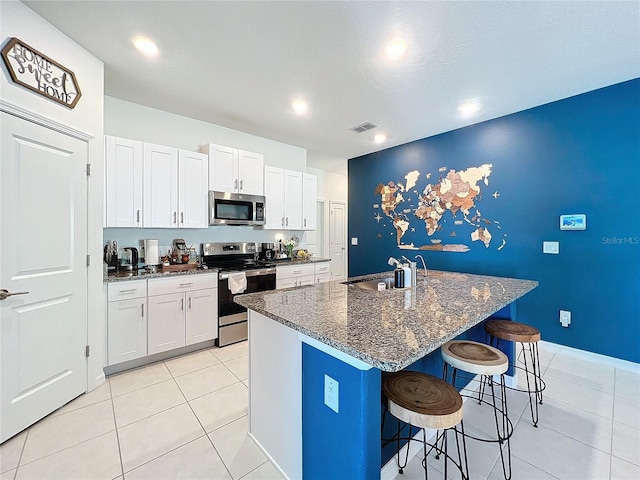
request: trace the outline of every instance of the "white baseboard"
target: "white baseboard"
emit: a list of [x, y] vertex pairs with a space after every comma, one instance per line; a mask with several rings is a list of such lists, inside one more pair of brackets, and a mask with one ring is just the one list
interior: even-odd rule
[[268, 459], [274, 467], [275, 467], [285, 480], [291, 480], [280, 467], [276, 461], [272, 457], [263, 447], [261, 443], [257, 440], [251, 432], [248, 432], [248, 435], [252, 440], [255, 444]]
[[588, 361], [596, 362], [631, 372], [640, 373], [640, 364], [595, 353], [570, 347], [545, 341], [540, 341], [540, 348], [548, 351], [570, 355]]

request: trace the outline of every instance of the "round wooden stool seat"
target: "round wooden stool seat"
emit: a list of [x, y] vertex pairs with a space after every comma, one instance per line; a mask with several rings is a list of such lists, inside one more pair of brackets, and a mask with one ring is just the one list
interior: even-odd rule
[[498, 349], [482, 343], [465, 340], [456, 340], [448, 342], [441, 347], [441, 353], [444, 361], [453, 367], [469, 373], [484, 375], [497, 375], [502, 374], [508, 370], [509, 363], [508, 358], [505, 354]]
[[404, 422], [420, 428], [443, 429], [452, 428], [462, 420], [462, 398], [455, 388], [434, 376], [419, 372], [409, 371], [403, 371], [387, 375], [383, 381], [383, 391], [389, 402], [389, 412], [394, 416]]
[[540, 332], [537, 328], [518, 322], [507, 320], [489, 320], [484, 323], [484, 328], [487, 333], [492, 336], [504, 340], [525, 343], [540, 342]]

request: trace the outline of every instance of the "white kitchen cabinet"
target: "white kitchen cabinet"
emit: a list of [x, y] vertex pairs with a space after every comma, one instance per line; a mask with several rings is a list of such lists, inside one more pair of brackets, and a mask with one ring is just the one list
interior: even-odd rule
[[207, 155], [200, 153], [183, 150], [179, 150], [178, 153], [178, 196], [179, 228], [208, 228], [208, 175], [209, 161]]
[[151, 228], [204, 228], [208, 227], [207, 214], [207, 191], [208, 157], [200, 153], [187, 151], [155, 144], [144, 143], [143, 167], [144, 195], [143, 226]]
[[107, 290], [107, 313], [108, 317], [107, 326], [107, 364], [112, 365], [147, 355], [147, 299], [146, 280], [109, 283]]
[[315, 266], [315, 283], [322, 283], [330, 281], [330, 262], [319, 262], [314, 264]]
[[256, 153], [215, 144], [208, 144], [202, 150], [209, 155], [209, 175], [208, 188], [215, 191], [256, 195], [264, 195], [264, 158], [262, 154]]
[[311, 285], [315, 283], [315, 271], [313, 262], [308, 264], [290, 265], [278, 265], [276, 268], [276, 289]]
[[106, 227], [142, 227], [143, 192], [143, 142], [110, 136], [105, 136], [105, 193]]
[[266, 208], [265, 212], [266, 220], [265, 229], [302, 230], [303, 220], [303, 173], [284, 169], [268, 166], [265, 169], [265, 186]]
[[169, 278], [153, 279], [148, 280], [148, 304], [149, 308], [148, 327], [148, 353], [152, 354], [161, 352], [187, 345], [217, 338], [217, 275], [213, 274], [209, 275], [201, 274]]
[[264, 171], [265, 211], [265, 229], [285, 229], [285, 173], [284, 169], [269, 166], [265, 166]]
[[144, 196], [143, 226], [149, 228], [178, 228], [178, 151], [174, 148], [144, 142], [143, 168]]
[[303, 197], [302, 202], [302, 228], [305, 230], [317, 230], [317, 176], [315, 175], [304, 173], [302, 176], [303, 187], [302, 192]]
[[189, 291], [186, 295], [187, 302], [185, 323], [186, 323], [185, 343], [189, 345], [217, 338], [217, 326], [218, 305], [217, 290], [213, 288]]

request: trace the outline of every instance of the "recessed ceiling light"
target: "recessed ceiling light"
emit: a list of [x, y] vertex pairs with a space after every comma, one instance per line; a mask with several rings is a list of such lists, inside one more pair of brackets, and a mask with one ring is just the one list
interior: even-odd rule
[[457, 109], [459, 114], [461, 118], [469, 118], [476, 114], [480, 110], [482, 106], [479, 102], [475, 101], [471, 101], [461, 104]]
[[292, 102], [291, 106], [295, 113], [299, 115], [303, 115], [307, 113], [308, 111], [308, 105], [305, 101], [298, 99]]
[[141, 35], [137, 35], [131, 38], [132, 42], [139, 52], [147, 56], [152, 57], [156, 56], [159, 51], [157, 44], [149, 38]]
[[385, 48], [385, 52], [390, 59], [395, 60], [401, 58], [405, 53], [407, 49], [407, 45], [406, 41], [400, 38], [398, 38], [391, 41], [387, 44]]
[[379, 144], [384, 142], [387, 138], [385, 134], [379, 133], [374, 136], [374, 142]]

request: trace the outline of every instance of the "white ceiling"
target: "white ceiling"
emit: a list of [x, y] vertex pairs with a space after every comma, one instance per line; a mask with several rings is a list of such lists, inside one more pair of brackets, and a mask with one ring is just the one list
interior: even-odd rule
[[[640, 76], [640, 1], [459, 1], [374, 1], [259, 1], [25, 1], [27, 5], [105, 63], [105, 91], [107, 95], [306, 148], [309, 166], [344, 172], [346, 159], [514, 112]], [[157, 41], [162, 53], [154, 61], [140, 56], [129, 44], [132, 34], [144, 33]], [[409, 42], [406, 57], [391, 63], [383, 54], [385, 43], [399, 35]], [[456, 106], [468, 99], [477, 99], [484, 107], [474, 119], [459, 119]], [[290, 103], [298, 95], [308, 100], [310, 107], [307, 117], [293, 115]], [[348, 128], [369, 120], [380, 127], [361, 134], [352, 133]], [[388, 142], [379, 146], [371, 140], [378, 131], [388, 134]]]

